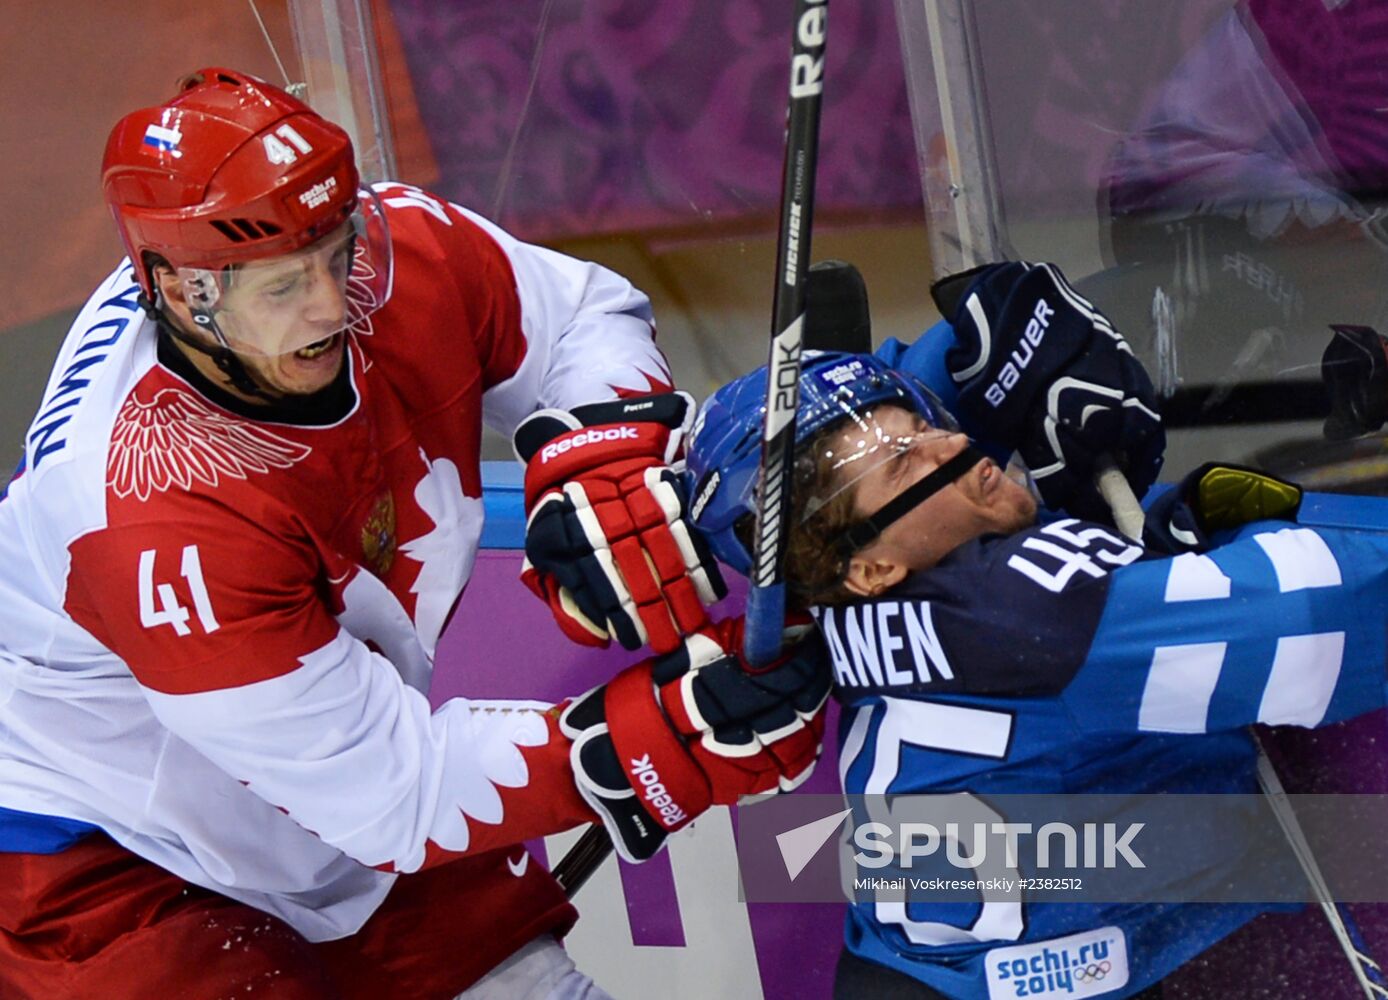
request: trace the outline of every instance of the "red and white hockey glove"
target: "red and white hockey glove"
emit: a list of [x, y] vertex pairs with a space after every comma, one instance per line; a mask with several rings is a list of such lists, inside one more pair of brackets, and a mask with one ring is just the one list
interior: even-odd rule
[[521, 580], [547, 603], [566, 636], [584, 645], [607, 646], [613, 638], [633, 651], [649, 643], [658, 654], [677, 650], [682, 638], [709, 624], [705, 608], [725, 595], [727, 589], [705, 541], [687, 524], [688, 502], [683, 483], [670, 465], [681, 456], [684, 436], [695, 408], [687, 393], [678, 392], [579, 406], [572, 411], [542, 410], [525, 419], [515, 433], [516, 454], [525, 463], [526, 555]]
[[644, 861], [656, 853], [670, 833], [684, 827], [712, 804], [732, 805], [745, 795], [791, 790], [808, 778], [819, 755], [831, 677], [826, 650], [817, 637], [792, 644], [812, 629], [801, 625], [788, 634], [788, 652], [771, 666], [758, 670], [746, 665], [735, 651], [741, 648], [742, 619], [727, 620], [686, 640], [676, 652], [644, 661], [566, 706], [559, 720], [560, 730], [573, 741], [571, 759], [580, 793], [603, 820], [619, 854], [628, 861]]

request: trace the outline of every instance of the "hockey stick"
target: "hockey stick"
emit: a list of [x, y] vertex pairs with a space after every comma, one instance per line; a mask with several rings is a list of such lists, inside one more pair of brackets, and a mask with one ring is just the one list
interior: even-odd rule
[[1297, 819], [1287, 793], [1256, 731], [1250, 726], [1249, 731], [1258, 753], [1257, 768], [1259, 785], [1268, 801], [1286, 839], [1291, 847], [1336, 938], [1348, 959], [1357, 980], [1369, 1000], [1380, 1000], [1388, 996], [1388, 984], [1378, 963], [1369, 956], [1360, 930], [1348, 910], [1335, 901]]
[[589, 827], [552, 870], [552, 874], [567, 897], [571, 899], [598, 869], [613, 851], [612, 841], [602, 823], [595, 823]]
[[806, 278], [808, 268], [827, 26], [827, 0], [796, 0], [790, 80], [788, 119], [767, 379], [766, 408], [757, 494], [753, 553], [744, 632], [744, 657], [754, 665], [768, 664], [780, 653], [785, 614], [783, 554], [789, 531], [789, 513]]
[[[1257, 776], [1259, 785], [1321, 908], [1354, 973], [1355, 977], [1368, 1000], [1383, 1000], [1388, 997], [1388, 983], [1379, 964], [1368, 955], [1361, 932], [1349, 911], [1334, 900], [1275, 768], [1255, 728], [1250, 726], [1248, 730], [1257, 754]], [[1113, 513], [1117, 525], [1128, 538], [1140, 543], [1145, 516], [1127, 480], [1108, 456], [1100, 456], [1095, 479], [1096, 486]]]
[[[860, 353], [871, 353], [872, 343], [869, 303], [865, 283], [860, 272], [852, 263], [836, 260], [818, 262], [809, 269], [805, 286], [807, 306], [803, 334], [803, 348]], [[599, 867], [611, 850], [611, 842], [602, 826], [589, 828], [553, 869], [553, 874], [570, 899]]]
[[[767, 664], [779, 654], [784, 624], [784, 578], [781, 560], [790, 521], [782, 516], [789, 503], [789, 478], [792, 465], [802, 329], [804, 320], [823, 72], [823, 57], [827, 20], [827, 0], [797, 0], [789, 88], [789, 105], [776, 269], [777, 282], [773, 308], [766, 418], [756, 519], [753, 585], [748, 598], [744, 636], [744, 656], [755, 665]], [[600, 823], [590, 827], [552, 870], [569, 899], [573, 897], [613, 850], [610, 838]]]

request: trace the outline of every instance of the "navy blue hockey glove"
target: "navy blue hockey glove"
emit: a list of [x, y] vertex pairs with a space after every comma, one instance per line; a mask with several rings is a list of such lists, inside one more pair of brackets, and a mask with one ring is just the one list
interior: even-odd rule
[[1304, 492], [1296, 485], [1251, 468], [1229, 464], [1206, 463], [1186, 476], [1179, 485], [1158, 497], [1148, 509], [1143, 542], [1147, 547], [1170, 554], [1204, 551], [1210, 547], [1212, 534], [1259, 520], [1295, 520]]
[[974, 438], [1017, 451], [1029, 469], [1047, 507], [1096, 521], [1111, 522], [1110, 510], [1093, 483], [1102, 460], [1115, 461], [1140, 499], [1155, 480], [1163, 459], [1165, 437], [1151, 380], [1129, 347], [1103, 314], [1075, 291], [1053, 265], [1007, 262], [987, 265], [943, 279], [931, 289], [936, 304], [953, 327], [956, 344], [946, 352], [946, 365], [959, 390], [957, 417]]
[[648, 643], [659, 654], [678, 649], [682, 638], [709, 624], [705, 608], [727, 594], [717, 564], [700, 534], [688, 526], [688, 500], [683, 482], [671, 464], [682, 457], [684, 435], [692, 420], [694, 405], [687, 393], [678, 392], [582, 405], [570, 411], [546, 409], [526, 417], [513, 436], [517, 456], [525, 463], [526, 553], [521, 580], [548, 605], [565, 635], [584, 645], [607, 646], [614, 637], [626, 649], [638, 649]]
[[559, 717], [560, 730], [573, 741], [571, 759], [580, 793], [603, 820], [619, 854], [628, 861], [645, 861], [659, 850], [668, 835], [686, 825], [713, 804], [733, 805], [745, 795], [791, 790], [808, 778], [819, 755], [831, 678], [825, 645], [814, 638], [795, 644], [811, 630], [808, 625], [788, 630], [786, 653], [768, 668], [753, 669], [740, 658], [742, 618], [720, 623], [687, 639], [676, 652], [642, 662], [570, 703]]
[[1334, 337], [1323, 353], [1321, 367], [1331, 409], [1324, 425], [1324, 436], [1331, 440], [1343, 440], [1378, 430], [1388, 419], [1388, 341], [1370, 326], [1334, 324]]

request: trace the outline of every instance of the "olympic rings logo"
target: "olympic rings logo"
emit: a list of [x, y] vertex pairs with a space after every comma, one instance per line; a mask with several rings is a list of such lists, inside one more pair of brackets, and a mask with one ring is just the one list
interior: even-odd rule
[[1111, 963], [1107, 960], [1097, 963], [1091, 963], [1083, 968], [1077, 969], [1074, 973], [1075, 980], [1082, 983], [1090, 981], [1099, 981], [1105, 978], [1111, 968]]

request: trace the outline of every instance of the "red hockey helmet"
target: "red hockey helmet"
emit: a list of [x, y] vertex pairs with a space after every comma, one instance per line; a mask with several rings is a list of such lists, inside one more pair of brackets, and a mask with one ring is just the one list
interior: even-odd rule
[[113, 129], [105, 150], [102, 179], [105, 195], [145, 293], [154, 298], [146, 261], [154, 253], [174, 265], [213, 268], [293, 251], [317, 240], [346, 221], [357, 202], [358, 176], [348, 134], [285, 92], [249, 76], [221, 68], [207, 68], [182, 80], [179, 94], [165, 104], [128, 113]]
[[355, 303], [357, 314], [383, 305], [390, 283], [389, 235], [371, 192], [360, 192], [352, 145], [347, 133], [280, 89], [240, 72], [214, 67], [198, 71], [181, 81], [179, 93], [166, 103], [127, 114], [114, 128], [106, 145], [102, 178], [104, 191], [140, 285], [151, 302], [156, 301], [150, 263], [155, 255], [167, 261], [185, 281], [197, 278], [204, 310], [216, 309], [220, 292], [211, 278], [231, 275], [232, 266], [296, 253], [319, 243], [339, 230], [356, 233], [354, 277], [373, 285]]

